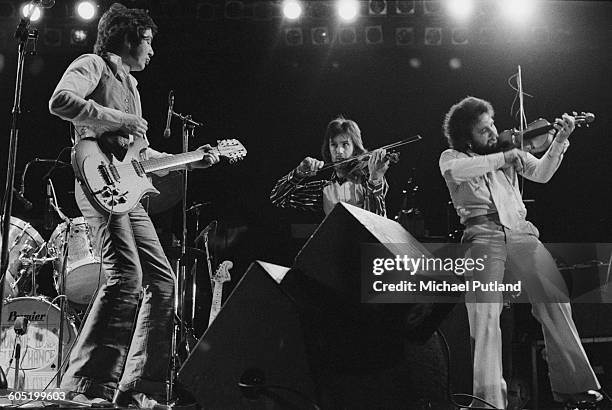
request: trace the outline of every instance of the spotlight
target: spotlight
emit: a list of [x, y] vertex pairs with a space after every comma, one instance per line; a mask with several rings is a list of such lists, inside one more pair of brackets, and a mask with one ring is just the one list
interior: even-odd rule
[[299, 1], [295, 0], [285, 0], [283, 4], [283, 14], [287, 19], [291, 20], [295, 20], [299, 18], [302, 14], [302, 7]]
[[42, 37], [43, 42], [46, 46], [53, 47], [60, 47], [62, 40], [62, 34], [61, 30], [57, 29], [50, 28], [46, 28], [43, 30]]
[[401, 15], [414, 15], [415, 13], [415, 1], [413, 0], [397, 0], [395, 4], [395, 10], [396, 14]]
[[422, 65], [422, 61], [418, 58], [414, 57], [409, 60], [409, 64], [412, 68], [417, 69], [419, 69]]
[[424, 13], [427, 15], [432, 15], [439, 14], [441, 10], [441, 7], [440, 0], [424, 0], [423, 4], [424, 8]]
[[534, 12], [535, 6], [535, 0], [502, 0], [501, 5], [502, 13], [510, 20], [514, 22], [524, 22], [528, 20]]
[[378, 25], [379, 26], [367, 26], [365, 29], [365, 44], [383, 44], [383, 37], [382, 26]]
[[359, 2], [356, 0], [339, 0], [337, 4], [337, 11], [340, 18], [344, 21], [349, 22], [354, 20], [357, 16], [359, 9]]
[[71, 34], [70, 43], [73, 45], [85, 45], [87, 42], [88, 38], [88, 34], [86, 30], [82, 29], [73, 29], [71, 30]]
[[357, 38], [356, 31], [354, 27], [345, 27], [341, 28], [338, 34], [338, 39], [340, 44], [346, 45], [351, 44], [356, 44], [357, 40]]
[[239, 19], [243, 17], [244, 13], [244, 2], [235, 0], [230, 0], [225, 3], [225, 17], [229, 19]]
[[451, 41], [453, 45], [467, 45], [469, 42], [469, 33], [467, 29], [465, 28], [456, 28], [452, 30]]
[[97, 12], [97, 8], [95, 4], [91, 1], [80, 1], [76, 7], [77, 14], [81, 19], [86, 20], [90, 20], [95, 17]]
[[330, 38], [328, 28], [323, 26], [318, 26], [320, 27], [315, 27], [311, 29], [311, 40], [314, 45], [326, 45], [330, 43]]
[[[40, 20], [42, 16], [42, 12], [40, 8], [38, 6], [34, 6], [33, 7], [31, 3], [27, 3], [29, 4], [26, 4], [22, 7], [21, 12], [22, 16], [25, 17], [30, 16], [30, 20], [33, 22], [36, 22]], [[31, 8], [34, 7], [33, 9]]]
[[303, 33], [301, 28], [297, 27], [285, 28], [285, 44], [289, 46], [301, 46], [303, 43]]
[[474, 7], [473, 0], [448, 0], [446, 4], [449, 14], [453, 17], [460, 20], [464, 20], [468, 18], [472, 14]]
[[440, 46], [442, 43], [442, 27], [426, 27], [425, 29], [424, 44], [427, 46]]
[[214, 19], [215, 15], [215, 8], [213, 4], [211, 3], [198, 3], [196, 6], [196, 18], [200, 20], [204, 20], [209, 21]]
[[368, 13], [371, 15], [378, 16], [382, 16], [387, 14], [387, 1], [385, 0], [369, 0], [368, 5]]
[[409, 46], [414, 45], [414, 27], [397, 27], [395, 30], [396, 45], [401, 46]]
[[461, 59], [454, 57], [456, 58], [451, 58], [449, 61], [449, 66], [451, 70], [458, 70], [462, 67], [462, 63]]

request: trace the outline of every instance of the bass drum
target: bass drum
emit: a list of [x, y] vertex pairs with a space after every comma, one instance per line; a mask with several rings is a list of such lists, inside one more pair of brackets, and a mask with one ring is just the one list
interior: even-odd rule
[[[54, 378], [57, 368], [57, 355], [58, 351], [60, 311], [59, 307], [51, 303], [43, 297], [21, 297], [8, 300], [4, 305], [2, 310], [1, 327], [0, 364], [6, 371], [7, 381], [10, 388], [15, 387], [15, 366], [14, 351], [17, 341], [21, 346], [21, 352], [18, 390], [41, 390], [55, 382]], [[62, 349], [64, 360], [69, 353], [69, 349], [75, 340], [77, 335], [76, 328], [67, 313], [65, 317]], [[26, 333], [21, 336], [17, 336], [14, 329], [15, 320], [19, 317], [25, 317], [29, 321]]]
[[[32, 264], [28, 262], [28, 258], [39, 257], [46, 254], [46, 249], [45, 242], [37, 231], [28, 223], [16, 217], [11, 217], [9, 231], [9, 263], [6, 275], [3, 298], [22, 295], [27, 291], [31, 290], [31, 281], [29, 276], [32, 268]], [[26, 281], [29, 283], [30, 289], [24, 289]], [[0, 246], [3, 243], [0, 237]]]

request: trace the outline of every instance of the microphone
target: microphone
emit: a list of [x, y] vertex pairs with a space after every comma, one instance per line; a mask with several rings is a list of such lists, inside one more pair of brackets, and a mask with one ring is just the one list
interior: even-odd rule
[[26, 198], [25, 199], [23, 190], [18, 190], [14, 188], [13, 187], [13, 192], [14, 194], [16, 199], [22, 204], [26, 211], [27, 210], [31, 210], [33, 206], [32, 202]]
[[32, 3], [35, 7], [36, 6], [43, 8], [52, 8], [55, 4], [55, 0], [33, 0]]
[[53, 217], [54, 208], [53, 205], [53, 196], [51, 184], [50, 180], [48, 178], [46, 188], [46, 206], [44, 211], [43, 220], [44, 229], [49, 230], [53, 229], [54, 220]]
[[174, 98], [174, 91], [170, 90], [168, 97], [168, 111], [167, 116], [166, 127], [163, 134], [164, 138], [169, 138], [171, 135], [171, 131], [170, 126], [173, 112]]

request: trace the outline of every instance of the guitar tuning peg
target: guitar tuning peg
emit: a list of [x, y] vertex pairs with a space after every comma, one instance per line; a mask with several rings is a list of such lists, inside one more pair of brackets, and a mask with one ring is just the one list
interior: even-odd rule
[[572, 115], [575, 116], [577, 116], [578, 115], [576, 111], [572, 111]]

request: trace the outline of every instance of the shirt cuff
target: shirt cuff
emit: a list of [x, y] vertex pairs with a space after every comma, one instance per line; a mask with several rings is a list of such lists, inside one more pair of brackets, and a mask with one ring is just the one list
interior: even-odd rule
[[382, 192], [383, 191], [384, 181], [380, 179], [380, 183], [376, 184], [372, 182], [372, 181], [368, 179], [367, 181], [367, 185], [371, 190], [373, 193], [374, 194], [378, 194]]
[[549, 150], [549, 154], [553, 156], [559, 156], [563, 155], [566, 151], [570, 144], [569, 140], [566, 139], [566, 140], [560, 143], [555, 139], [554, 138], [553, 141]]

